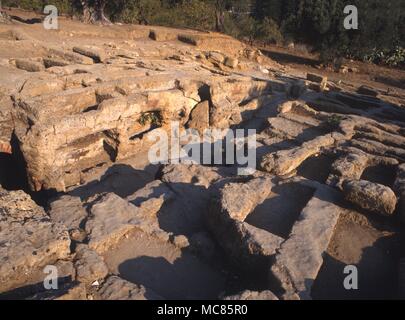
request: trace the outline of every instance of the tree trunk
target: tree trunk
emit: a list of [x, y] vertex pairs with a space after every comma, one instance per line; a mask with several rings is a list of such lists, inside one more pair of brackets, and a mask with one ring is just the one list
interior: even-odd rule
[[110, 20], [105, 16], [104, 11], [106, 3], [106, 1], [104, 0], [96, 0], [95, 7], [95, 14], [94, 18], [95, 22], [99, 22], [103, 24], [111, 24]]
[[88, 2], [88, 0], [83, 0], [79, 1], [81, 2], [83, 13], [83, 22], [87, 23], [91, 23], [91, 16], [92, 16]]
[[223, 32], [224, 30], [224, 23], [225, 15], [223, 11], [221, 10], [216, 10], [216, 31], [219, 32]]
[[93, 7], [90, 6], [88, 0], [81, 0], [81, 4], [83, 9], [83, 21], [86, 23], [92, 23], [111, 24], [110, 20], [106, 17], [104, 11], [106, 3], [106, 1], [104, 0], [96, 0]]
[[6, 12], [3, 12], [2, 5], [2, 1], [0, 0], [0, 18], [2, 21], [3, 22], [7, 21], [8, 19], [9, 21], [9, 17]]
[[146, 15], [144, 11], [144, 9], [142, 6], [138, 9], [140, 9], [139, 13], [138, 22], [140, 25], [149, 25], [149, 23]]
[[224, 32], [225, 9], [225, 4], [224, 0], [216, 0], [215, 6], [216, 22], [216, 31], [219, 32]]

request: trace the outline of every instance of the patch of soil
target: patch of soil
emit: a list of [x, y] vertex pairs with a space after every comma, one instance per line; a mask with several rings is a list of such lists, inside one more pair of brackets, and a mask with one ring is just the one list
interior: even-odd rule
[[[341, 217], [324, 259], [324, 263], [319, 273], [312, 290], [312, 298], [317, 299], [398, 299], [398, 272], [399, 260], [404, 244], [399, 232], [400, 230], [393, 231], [381, 230], [385, 226], [378, 226], [379, 221], [371, 221], [366, 217], [358, 213], [349, 211]], [[347, 290], [344, 286], [344, 280], [349, 274], [344, 274], [344, 268], [349, 265], [357, 266], [358, 290]]]
[[318, 55], [272, 45], [261, 49], [263, 53], [275, 61], [279, 63], [300, 71], [311, 73], [316, 73], [327, 77], [333, 81], [342, 81], [352, 83], [355, 85], [367, 85], [400, 95], [403, 97], [405, 96], [405, 70], [396, 68], [392, 68], [359, 61], [349, 61], [344, 64], [349, 67], [358, 69], [358, 73], [348, 73], [344, 74], [335, 72], [324, 68], [319, 68], [319, 59]]
[[104, 259], [110, 270], [110, 271], [131, 282], [145, 286], [167, 299], [216, 299], [225, 288], [225, 277], [222, 272], [206, 264], [190, 253], [182, 251], [174, 246], [152, 238], [141, 232], [134, 232], [125, 240], [121, 241], [117, 248], [109, 251], [105, 254]]

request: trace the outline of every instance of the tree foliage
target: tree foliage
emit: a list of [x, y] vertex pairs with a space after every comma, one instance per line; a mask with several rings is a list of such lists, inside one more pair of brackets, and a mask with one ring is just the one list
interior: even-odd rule
[[[62, 13], [79, 14], [88, 22], [107, 21], [193, 28], [224, 32], [239, 38], [262, 41], [266, 43], [281, 43], [285, 41], [292, 41], [306, 44], [320, 52], [323, 59], [328, 60], [343, 56], [396, 65], [403, 64], [403, 54], [405, 46], [405, 0], [399, 0], [251, 0], [91, 0], [3, 0], [3, 6], [16, 6], [27, 9], [41, 10], [46, 4], [55, 4]], [[345, 30], [343, 26], [345, 15], [343, 11], [346, 5], [356, 5], [359, 13], [359, 30]]]

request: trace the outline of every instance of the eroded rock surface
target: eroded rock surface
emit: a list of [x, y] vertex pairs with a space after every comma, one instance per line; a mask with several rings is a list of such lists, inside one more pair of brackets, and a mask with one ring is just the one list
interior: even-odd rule
[[229, 301], [236, 300], [278, 300], [278, 299], [272, 292], [268, 290], [260, 292], [256, 292], [247, 290], [239, 294], [225, 297], [224, 300], [231, 300]]
[[270, 193], [273, 185], [270, 178], [263, 178], [259, 177], [250, 181], [242, 183], [227, 183], [220, 189], [214, 199], [206, 218], [208, 226], [218, 241], [230, 258], [242, 266], [251, 266], [260, 263], [261, 258], [268, 258], [275, 254], [283, 239], [271, 233], [248, 224], [244, 222], [247, 216], [259, 205], [263, 202]]
[[154, 217], [160, 208], [161, 202], [156, 205], [148, 207], [145, 211], [135, 206], [114, 194], [110, 193], [102, 197], [102, 199], [94, 204], [91, 209], [91, 218], [87, 221], [85, 229], [89, 235], [89, 247], [99, 253], [103, 253], [115, 245], [128, 233], [135, 228], [142, 228], [145, 224], [147, 229], [151, 227], [148, 224], [149, 220], [157, 219]]
[[28, 195], [21, 191], [14, 191], [10, 192], [0, 189], [0, 201], [1, 205], [0, 212], [0, 258], [1, 262], [0, 271], [0, 292], [4, 292], [16, 287], [23, 286], [29, 281], [31, 276], [38, 270], [42, 271], [45, 266], [49, 264], [53, 264], [60, 260], [68, 258], [70, 254], [70, 240], [69, 235], [65, 227], [58, 223], [53, 223], [42, 208], [35, 204], [34, 202]]
[[97, 281], [103, 280], [107, 276], [109, 272], [107, 267], [102, 258], [94, 251], [90, 249], [85, 245], [80, 245], [76, 248], [75, 265], [77, 276], [77, 280], [83, 283], [87, 284], [91, 284]]
[[[9, 50], [0, 50], [0, 183], [11, 187], [8, 176], [24, 176], [18, 187], [31, 193], [40, 206], [23, 191], [0, 190], [0, 297], [39, 299], [216, 299], [245, 300], [308, 299], [334, 296], [334, 290], [325, 287], [330, 279], [340, 279], [345, 264], [358, 265], [364, 281], [379, 280], [391, 297], [398, 295], [389, 285], [398, 275], [397, 268], [403, 247], [400, 241], [405, 214], [405, 112], [402, 94], [345, 81], [330, 80], [322, 74], [307, 73], [279, 65], [260, 51], [222, 34], [144, 26], [86, 26], [86, 33], [79, 22], [62, 19], [57, 37], [22, 24], [0, 24], [0, 43]], [[225, 144], [214, 149], [228, 137], [220, 134], [214, 139], [204, 133], [208, 128], [233, 136], [236, 129], [255, 130], [253, 150], [257, 165], [242, 171], [243, 164], [229, 160]], [[188, 143], [187, 131], [196, 133], [191, 144], [202, 152], [190, 162], [190, 150], [180, 154], [173, 145], [162, 149], [169, 156], [153, 162], [149, 153], [157, 137], [166, 134], [168, 143], [178, 142], [181, 148]], [[48, 265], [57, 266], [59, 289], [49, 293], [43, 286], [44, 268]], [[356, 292], [360, 298], [375, 297], [374, 293], [362, 288]], [[249, 139], [246, 134], [238, 143], [247, 147]]]
[[120, 278], [115, 276], [111, 276], [100, 289], [98, 293], [101, 300], [160, 300], [163, 299], [152, 291], [142, 286], [136, 285]]
[[359, 206], [364, 209], [370, 210], [383, 215], [391, 215], [395, 211], [397, 202], [397, 198], [394, 192], [388, 187], [378, 184], [362, 180], [357, 181], [355, 180], [348, 180], [343, 183], [343, 191], [347, 200]]
[[297, 298], [306, 299], [311, 299], [311, 287], [318, 274], [323, 262], [323, 256], [327, 249], [340, 214], [344, 210], [335, 204], [338, 196], [335, 191], [322, 187], [315, 192], [313, 197], [301, 213], [299, 219], [294, 225], [288, 239], [282, 243], [281, 247], [276, 257], [275, 263], [271, 266], [270, 283], [278, 282], [286, 299], [293, 299]]

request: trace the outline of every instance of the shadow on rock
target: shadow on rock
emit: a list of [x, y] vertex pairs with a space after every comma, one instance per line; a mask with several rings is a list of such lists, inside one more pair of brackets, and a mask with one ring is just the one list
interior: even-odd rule
[[[397, 256], [399, 249], [395, 247], [398, 240], [390, 236], [380, 238], [370, 246], [363, 249], [360, 261], [348, 261], [352, 259], [347, 258], [345, 262], [340, 261], [328, 254], [325, 255], [323, 265], [312, 289], [312, 297], [315, 299], [376, 299], [394, 299], [398, 298], [398, 266], [399, 256]], [[358, 290], [347, 290], [344, 286], [344, 280], [350, 274], [344, 274], [344, 270], [347, 265], [353, 265], [357, 267], [358, 273]]]
[[222, 275], [199, 261], [195, 256], [184, 254], [172, 263], [162, 257], [156, 257], [142, 256], [134, 259], [128, 260], [119, 265], [119, 270], [120, 276], [129, 281], [149, 288], [167, 299], [216, 299], [220, 294], [224, 287], [224, 280]]
[[155, 179], [155, 175], [159, 166], [150, 165], [143, 170], [139, 170], [125, 164], [117, 164], [110, 167], [99, 180], [95, 180], [85, 185], [75, 189], [68, 194], [79, 197], [83, 200], [94, 195], [104, 193], [108, 193], [112, 192], [123, 198], [127, 197], [143, 187], [147, 184]]

